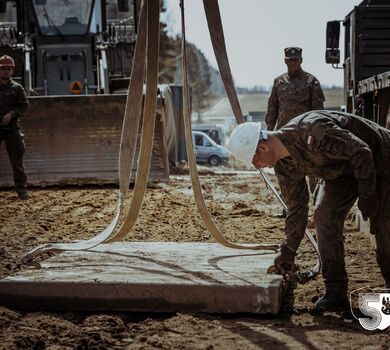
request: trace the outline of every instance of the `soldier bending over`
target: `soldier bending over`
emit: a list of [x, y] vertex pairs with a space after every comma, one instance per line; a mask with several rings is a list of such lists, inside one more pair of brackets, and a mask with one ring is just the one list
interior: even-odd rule
[[321, 178], [316, 188], [317, 194], [314, 210], [314, 217], [326, 291], [325, 295], [316, 302], [315, 309], [320, 310], [332, 310], [347, 306], [348, 275], [345, 268], [343, 230], [344, 220], [357, 198], [358, 206], [364, 219], [370, 219], [371, 233], [375, 235], [377, 247], [376, 252], [377, 261], [385, 281], [386, 287], [390, 287], [390, 131], [369, 120], [351, 114], [331, 111], [315, 111], [305, 113], [293, 119], [278, 131], [269, 131], [261, 130], [261, 123], [244, 123], [237, 126], [232, 133], [227, 147], [235, 157], [248, 165], [253, 164], [256, 168], [273, 167], [278, 170], [280, 187], [288, 209], [285, 224], [286, 239], [281, 245], [281, 250], [274, 262], [275, 269], [282, 274], [292, 271], [296, 252], [304, 235], [307, 224], [309, 195], [305, 175]]

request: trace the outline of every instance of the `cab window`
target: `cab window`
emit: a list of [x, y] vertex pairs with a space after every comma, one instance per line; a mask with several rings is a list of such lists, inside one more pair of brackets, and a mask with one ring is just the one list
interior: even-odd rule
[[195, 145], [198, 146], [203, 146], [204, 144], [204, 140], [203, 136], [199, 135], [195, 135]]

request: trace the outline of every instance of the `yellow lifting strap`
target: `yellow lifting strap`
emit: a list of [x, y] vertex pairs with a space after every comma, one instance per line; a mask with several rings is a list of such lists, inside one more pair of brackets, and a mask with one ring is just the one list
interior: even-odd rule
[[[204, 7], [214, 52], [223, 83], [236, 120], [237, 124], [244, 122], [244, 120], [238, 99], [235, 90], [229, 63], [226, 48], [223, 32], [223, 28], [219, 9], [218, 0], [203, 0]], [[305, 235], [315, 250], [317, 257], [317, 263], [313, 268], [304, 273], [301, 273], [301, 280], [309, 279], [315, 276], [320, 272], [321, 266], [321, 262], [318, 245], [316, 239], [311, 234], [307, 228], [305, 231]], [[267, 186], [275, 195], [285, 209], [288, 209], [283, 199], [273, 185], [268, 176], [262, 169], [258, 169], [260, 174], [264, 180]]]
[[[23, 263], [39, 266], [39, 264], [34, 263], [34, 258], [45, 252], [52, 252], [70, 250], [83, 250], [90, 249], [108, 240], [112, 235], [119, 222], [119, 219], [123, 211], [125, 198], [130, 184], [132, 165], [134, 161], [141, 109], [142, 109], [142, 104], [143, 86], [145, 74], [145, 59], [146, 53], [148, 20], [151, 21], [152, 15], [156, 10], [152, 10], [148, 11], [147, 7], [154, 4], [156, 9], [156, 1], [150, 1], [144, 0], [141, 5], [137, 38], [134, 54], [134, 58], [132, 67], [123, 123], [120, 147], [119, 168], [119, 184], [120, 188], [117, 208], [116, 213], [114, 218], [107, 228], [97, 235], [87, 240], [78, 241], [66, 243], [50, 243], [41, 245], [27, 252], [22, 258]], [[159, 9], [157, 9], [157, 20], [158, 22], [158, 13]], [[147, 17], [148, 12], [150, 16], [149, 20]]]
[[[188, 77], [188, 68], [186, 50], [185, 25], [184, 12], [184, 0], [180, 0], [182, 27], [182, 67], [183, 89], [183, 111], [188, 162], [191, 178], [195, 201], [204, 224], [215, 240], [222, 245], [227, 247], [239, 249], [251, 249], [272, 250], [274, 251], [280, 246], [267, 244], [259, 245], [242, 245], [231, 242], [224, 237], [212, 219], [207, 209], [202, 192], [199, 180], [194, 150], [192, 140], [191, 120], [190, 115]], [[234, 87], [232, 92], [235, 95]]]
[[[155, 127], [155, 117], [157, 101], [159, 41], [159, 30], [160, 26], [159, 19], [159, 1], [155, 0], [147, 0], [147, 41], [146, 60], [147, 64], [146, 69], [146, 90], [141, 142], [140, 150], [135, 182], [134, 191], [126, 218], [118, 232], [104, 243], [109, 243], [122, 240], [130, 232], [136, 221], [140, 211], [147, 187], [151, 160]], [[131, 173], [131, 168], [125, 166], [124, 173]]]
[[[70, 250], [83, 250], [90, 249], [102, 243], [108, 243], [122, 240], [130, 231], [134, 225], [140, 212], [148, 181], [153, 143], [157, 94], [158, 59], [159, 47], [159, 0], [143, 0], [141, 8], [138, 35], [129, 87], [122, 132], [119, 165], [119, 180], [120, 188], [117, 211], [115, 217], [111, 223], [103, 232], [88, 240], [65, 243], [51, 243], [39, 246], [26, 254], [22, 259], [23, 262], [32, 264], [35, 257], [44, 252]], [[192, 134], [189, 113], [189, 104], [187, 63], [185, 49], [184, 11], [182, 3], [183, 49], [183, 82], [185, 130], [189, 165], [196, 203], [202, 219], [207, 228], [217, 242], [228, 247], [242, 249], [276, 250], [279, 245], [241, 245], [233, 243], [224, 238], [210, 216], [204, 201], [198, 177], [192, 141]], [[134, 159], [142, 101], [142, 95], [145, 67], [145, 55], [146, 57], [146, 91], [140, 152], [134, 191], [128, 212], [124, 221], [117, 233], [113, 234], [124, 208], [124, 202], [129, 186], [131, 175], [131, 170]], [[234, 87], [231, 93], [235, 93]]]
[[[106, 241], [108, 243], [121, 240], [127, 235], [134, 225], [139, 214], [146, 189], [149, 172], [154, 129], [154, 116], [156, 105], [156, 99], [157, 91], [153, 96], [154, 90], [149, 94], [153, 86], [157, 88], [157, 77], [158, 73], [157, 69], [158, 45], [158, 21], [149, 20], [150, 16], [148, 6], [148, 19], [147, 82], [145, 106], [143, 131], [142, 134], [141, 149], [137, 171], [135, 189], [127, 216], [118, 233]], [[187, 66], [185, 47], [185, 33], [183, 32], [182, 60], [183, 78], [183, 98], [184, 108], [183, 112], [184, 118], [187, 153], [195, 200], [202, 219], [206, 227], [212, 235], [215, 240], [221, 244], [228, 247], [242, 249], [253, 249], [276, 250], [279, 245], [259, 245], [253, 246], [236, 244], [229, 241], [224, 237], [214, 223], [208, 211], [202, 194], [197, 171], [195, 158], [192, 141], [192, 134], [190, 122], [189, 111], [188, 79]], [[184, 17], [183, 6], [181, 3], [182, 9], [183, 30], [184, 30]]]
[[211, 40], [215, 56], [223, 83], [234, 115], [237, 123], [239, 124], [244, 122], [242, 111], [238, 100], [234, 84], [228, 59], [223, 30], [222, 22], [219, 9], [218, 0], [203, 0], [204, 7]]

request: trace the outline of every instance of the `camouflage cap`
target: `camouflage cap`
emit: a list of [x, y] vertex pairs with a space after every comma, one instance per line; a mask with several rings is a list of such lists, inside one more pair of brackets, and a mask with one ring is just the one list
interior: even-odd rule
[[284, 49], [285, 57], [285, 59], [298, 59], [302, 58], [302, 49], [298, 47], [288, 47]]

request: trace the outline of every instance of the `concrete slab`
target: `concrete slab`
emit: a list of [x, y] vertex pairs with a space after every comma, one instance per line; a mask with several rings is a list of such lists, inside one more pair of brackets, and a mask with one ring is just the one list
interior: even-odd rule
[[278, 313], [282, 302], [284, 287], [283, 278], [279, 275], [268, 275], [266, 271], [273, 261], [275, 254], [267, 251], [241, 250], [226, 248], [214, 243], [119, 242], [100, 246], [90, 251], [65, 252], [48, 259], [42, 263], [42, 269], [29, 268], [0, 281], [0, 305], [27, 310], [79, 310], [102, 311], [183, 312], [235, 313], [244, 312], [260, 314], [265, 313]]

